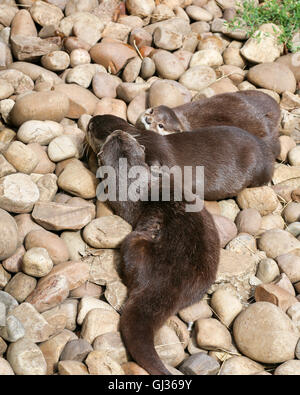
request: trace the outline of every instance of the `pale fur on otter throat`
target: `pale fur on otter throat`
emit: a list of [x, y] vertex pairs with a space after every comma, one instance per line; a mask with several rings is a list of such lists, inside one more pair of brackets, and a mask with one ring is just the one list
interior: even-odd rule
[[[138, 119], [136, 123], [137, 128], [140, 122], [141, 125], [142, 123], [145, 130], [154, 130], [150, 128], [150, 123], [147, 122], [147, 116], [152, 114], [153, 110], [153, 108], [149, 108], [141, 114]], [[173, 133], [171, 132], [166, 131], [164, 128], [159, 127], [159, 125], [158, 124], [154, 131], [161, 135], [168, 135]]]

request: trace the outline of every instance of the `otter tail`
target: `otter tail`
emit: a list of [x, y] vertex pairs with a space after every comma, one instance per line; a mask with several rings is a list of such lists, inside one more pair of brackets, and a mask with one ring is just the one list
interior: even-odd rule
[[[120, 322], [120, 328], [124, 342], [133, 359], [151, 375], [172, 375], [166, 368], [160, 359], [154, 347], [154, 333], [156, 329], [154, 326], [154, 317], [145, 317], [145, 312], [142, 307], [145, 304], [140, 300], [135, 302], [131, 296], [130, 297], [123, 310]], [[168, 316], [162, 320], [165, 321], [168, 317]]]

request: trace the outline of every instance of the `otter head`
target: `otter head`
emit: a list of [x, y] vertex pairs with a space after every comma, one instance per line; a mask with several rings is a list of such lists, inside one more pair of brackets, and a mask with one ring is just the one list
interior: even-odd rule
[[88, 124], [87, 129], [86, 136], [88, 143], [96, 154], [100, 151], [102, 146], [106, 140], [108, 136], [116, 130], [127, 130], [132, 127], [123, 119], [113, 115], [105, 114], [107, 115], [98, 115], [91, 118]]
[[165, 135], [169, 134], [174, 133], [182, 132], [183, 130], [182, 126], [179, 120], [173, 110], [166, 106], [162, 105], [157, 107], [147, 109], [144, 113], [141, 114], [136, 124], [137, 127], [146, 129], [147, 130], [151, 130], [157, 132], [158, 134]]
[[128, 166], [143, 165], [145, 164], [145, 147], [138, 143], [134, 136], [122, 130], [116, 130], [108, 136], [105, 141], [100, 151], [97, 156], [100, 164], [102, 165], [116, 167], [117, 163], [118, 163], [120, 158], [124, 158], [127, 159]]

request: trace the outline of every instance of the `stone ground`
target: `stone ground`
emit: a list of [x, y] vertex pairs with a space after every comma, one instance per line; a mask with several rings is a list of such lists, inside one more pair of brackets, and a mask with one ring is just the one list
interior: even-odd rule
[[0, 355], [0, 375], [148, 374], [130, 359], [118, 331], [118, 324], [127, 289], [117, 274], [120, 242], [132, 230], [128, 224], [95, 199], [97, 183], [95, 158], [86, 156], [85, 129], [91, 115], [111, 113], [135, 123], [140, 113], [148, 107], [162, 104], [174, 106], [220, 93], [258, 88], [271, 96], [282, 106], [281, 149], [271, 185], [243, 190], [235, 199], [207, 203], [208, 209], [214, 214], [222, 242], [221, 259], [217, 279], [203, 300], [171, 317], [156, 335], [155, 346], [161, 358], [175, 374], [300, 374], [300, 133], [300, 56], [283, 53], [284, 48], [276, 42], [276, 31], [270, 23], [261, 26], [262, 40], [246, 39], [246, 31], [230, 32], [223, 23], [235, 14], [236, 0], [126, 0], [127, 12], [121, 0], [50, 0], [46, 1], [2, 0], [0, 4]]

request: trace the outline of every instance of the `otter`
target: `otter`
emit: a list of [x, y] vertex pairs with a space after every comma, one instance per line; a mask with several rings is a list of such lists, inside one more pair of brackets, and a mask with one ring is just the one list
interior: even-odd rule
[[[171, 374], [159, 358], [154, 346], [154, 335], [170, 316], [175, 314], [181, 309], [199, 301], [215, 280], [219, 260], [220, 248], [220, 243], [217, 230], [211, 215], [204, 207], [200, 212], [185, 212], [185, 200], [179, 201], [121, 201], [117, 200], [108, 202], [116, 214], [124, 217], [133, 227], [133, 231], [123, 241], [121, 247], [121, 256], [120, 275], [128, 290], [128, 298], [122, 310], [120, 322], [120, 331], [124, 342], [133, 359], [152, 375], [167, 375]], [[133, 136], [121, 130], [116, 130], [107, 139], [98, 155], [100, 165], [113, 166], [119, 178], [119, 158], [127, 158], [128, 168], [134, 166], [142, 166], [150, 176], [150, 169], [145, 160], [145, 150]], [[149, 185], [148, 178], [145, 182], [147, 189]]]
[[189, 103], [173, 108], [162, 105], [157, 107], [147, 109], [139, 118], [136, 125], [139, 128], [155, 131], [162, 135], [187, 131], [194, 130], [202, 127], [224, 125], [238, 127], [264, 140], [271, 148], [275, 158], [280, 154], [279, 134], [280, 108], [276, 101], [268, 95], [262, 92], [254, 90], [221, 94]]
[[[166, 166], [170, 168], [178, 166], [183, 170], [186, 165], [196, 169], [196, 166], [204, 166], [204, 199], [213, 201], [236, 196], [238, 192], [247, 187], [255, 187], [263, 185], [270, 181], [273, 173], [274, 161], [272, 152], [263, 140], [237, 127], [221, 126], [204, 127], [194, 131], [170, 134], [162, 136], [150, 130], [139, 130], [122, 119], [112, 115], [93, 116], [88, 125], [87, 132], [87, 139], [93, 151], [97, 154], [109, 134], [118, 129], [125, 131], [135, 137], [139, 143], [145, 147], [145, 161], [150, 166]], [[195, 192], [197, 180], [193, 171], [193, 192]]]

